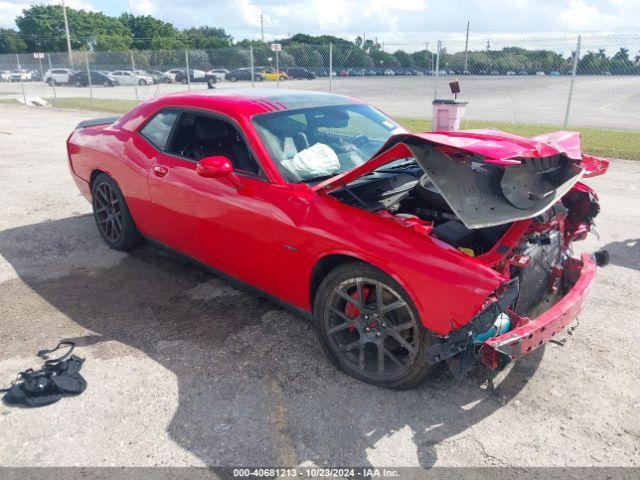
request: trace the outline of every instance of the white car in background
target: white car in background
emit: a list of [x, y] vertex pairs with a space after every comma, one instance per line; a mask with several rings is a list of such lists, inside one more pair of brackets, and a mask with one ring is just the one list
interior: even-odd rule
[[225, 80], [226, 76], [229, 72], [229, 70], [223, 68], [221, 69], [212, 69], [204, 73], [207, 78], [215, 78], [215, 81], [218, 82]]
[[66, 68], [55, 68], [46, 71], [42, 80], [50, 86], [60, 84], [68, 84], [70, 79], [75, 72], [75, 70]]
[[174, 82], [176, 81], [176, 75], [180, 73], [183, 73], [183, 69], [179, 69], [177, 68], [175, 69], [171, 69], [163, 73], [166, 75], [170, 77], [173, 83]]
[[9, 70], [3, 70], [1, 71], [0, 72], [0, 82], [10, 82], [11, 80], [11, 71]]
[[152, 76], [142, 71], [138, 71], [134, 72], [130, 70], [117, 70], [108, 75], [108, 78], [112, 80], [116, 85], [150, 85], [154, 83]]
[[26, 70], [20, 70], [16, 69], [11, 72], [11, 81], [15, 82], [26, 81], [30, 81], [31, 79], [31, 72]]

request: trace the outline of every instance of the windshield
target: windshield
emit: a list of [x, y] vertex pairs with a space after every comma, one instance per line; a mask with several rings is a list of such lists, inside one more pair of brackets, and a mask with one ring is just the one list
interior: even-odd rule
[[257, 115], [252, 120], [254, 125], [273, 161], [285, 180], [289, 182], [309, 182], [321, 180], [351, 169], [367, 161], [384, 143], [393, 134], [406, 132], [403, 128], [380, 112], [369, 105], [350, 105], [326, 106], [284, 111]]

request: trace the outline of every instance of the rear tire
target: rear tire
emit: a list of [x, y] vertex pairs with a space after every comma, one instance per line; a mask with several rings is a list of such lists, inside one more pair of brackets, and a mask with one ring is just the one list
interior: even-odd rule
[[95, 222], [99, 232], [104, 240], [110, 248], [123, 251], [129, 250], [141, 242], [142, 238], [131, 216], [122, 193], [111, 177], [101, 172], [95, 179], [92, 185], [92, 203]]
[[143, 79], [140, 79], [138, 83], [140, 85], [138, 86], [143, 86], [147, 85], [147, 81]]
[[[429, 343], [428, 333], [421, 323], [415, 307], [406, 293], [398, 283], [383, 272], [365, 263], [354, 262], [340, 265], [328, 274], [320, 284], [313, 304], [313, 321], [317, 336], [325, 352], [335, 365], [349, 375], [365, 382], [386, 388], [405, 389], [418, 385], [430, 372], [432, 366], [426, 361], [425, 349]], [[365, 302], [360, 302], [360, 294]]]

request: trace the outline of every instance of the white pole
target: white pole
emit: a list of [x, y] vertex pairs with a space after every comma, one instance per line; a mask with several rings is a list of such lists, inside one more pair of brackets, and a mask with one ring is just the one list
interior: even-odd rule
[[276, 87], [279, 88], [279, 79], [280, 75], [279, 68], [279, 52], [277, 49], [275, 53], [276, 67]]
[[90, 71], [89, 66], [88, 54], [85, 50], [85, 58], [86, 68], [88, 79], [88, 83], [90, 94], [90, 103], [92, 110], [93, 108], [93, 99], [92, 84]]
[[436, 64], [435, 71], [434, 92], [434, 99], [437, 99], [438, 91], [438, 85], [439, 69], [440, 57], [441, 45], [441, 41], [439, 40], [438, 39], [437, 46]]
[[133, 53], [134, 52], [130, 51], [130, 56], [134, 79], [134, 87], [136, 100], [139, 101], [137, 78]]
[[469, 31], [470, 23], [468, 20], [467, 25], [466, 35], [465, 46], [465, 52], [464, 69], [463, 73], [465, 73], [468, 69], [468, 51]]
[[191, 90], [190, 79], [189, 58], [188, 53], [188, 48], [185, 52], [186, 71], [187, 85], [188, 91], [190, 91]]
[[250, 59], [251, 79], [251, 86], [254, 87], [254, 61], [253, 46], [250, 46]]
[[73, 68], [73, 62], [71, 45], [70, 36], [66, 7], [64, 0], [62, 0], [63, 15], [66, 38], [68, 53], [69, 63], [71, 68]]
[[26, 97], [23, 80], [23, 74], [20, 62], [19, 55], [20, 54], [16, 54], [16, 60], [17, 58], [19, 76], [21, 87], [23, 97], [24, 105], [27, 106]]
[[329, 46], [329, 93], [332, 93], [332, 86], [333, 68], [332, 47], [332, 43], [330, 43]]
[[[54, 100], [54, 104], [56, 107], [57, 109], [57, 97], [55, 85], [55, 81], [52, 75], [51, 80], [52, 78], [52, 83], [51, 83], [53, 90]], [[49, 71], [52, 72], [52, 64], [50, 56], [50, 54], [47, 54], [49, 66]]]
[[577, 40], [576, 49], [574, 56], [573, 63], [572, 74], [570, 82], [570, 87], [567, 101], [567, 105], [564, 119], [563, 128], [567, 128], [569, 120], [570, 110], [572, 99], [577, 68], [580, 53], [581, 43], [581, 36], [578, 36]]

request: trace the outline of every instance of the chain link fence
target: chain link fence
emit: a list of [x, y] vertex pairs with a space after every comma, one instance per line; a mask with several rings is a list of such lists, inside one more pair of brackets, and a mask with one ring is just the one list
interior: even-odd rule
[[61, 99], [87, 99], [99, 109], [107, 101], [111, 105], [125, 104], [179, 91], [229, 87], [284, 88], [326, 91], [359, 97], [398, 117], [431, 119], [431, 101], [435, 98], [452, 98], [448, 83], [457, 79], [461, 89], [458, 99], [469, 102], [465, 115], [465, 125], [514, 123], [574, 128], [587, 127], [621, 130], [637, 130], [640, 123], [640, 35], [605, 35], [591, 34], [587, 36], [484, 38], [448, 39], [419, 44], [383, 45], [372, 42], [308, 45], [285, 45], [277, 52], [262, 44], [253, 47], [206, 50], [87, 52], [0, 55], [0, 98], [14, 98], [23, 102], [33, 97], [45, 98], [55, 105]]

